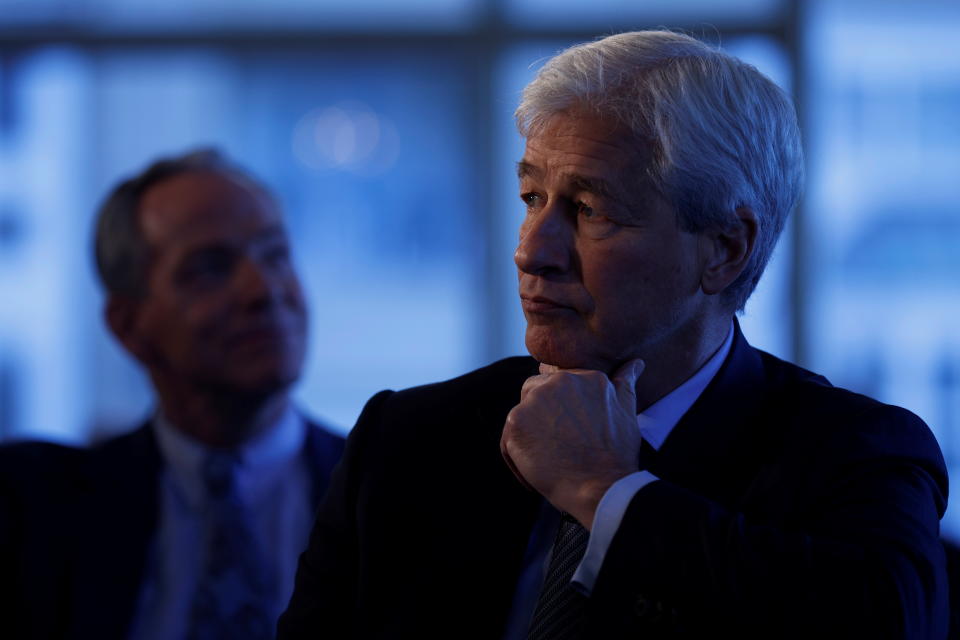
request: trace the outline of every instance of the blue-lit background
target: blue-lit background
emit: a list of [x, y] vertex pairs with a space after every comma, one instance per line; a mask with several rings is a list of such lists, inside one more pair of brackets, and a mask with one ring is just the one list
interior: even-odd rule
[[[370, 394], [441, 379], [524, 350], [512, 255], [520, 213], [513, 167], [523, 148], [511, 122], [519, 91], [546, 57], [567, 45], [616, 31], [668, 25], [705, 38], [756, 64], [796, 97], [804, 130], [809, 172], [806, 196], [742, 322], [752, 343], [827, 375], [835, 383], [911, 408], [934, 429], [956, 477], [960, 477], [960, 7], [955, 1], [747, 0], [498, 0], [0, 0], [0, 441], [30, 436], [83, 444], [128, 429], [148, 413], [152, 401], [146, 380], [105, 331], [90, 256], [92, 215], [107, 189], [157, 156], [217, 144], [273, 187], [286, 208], [312, 311], [312, 343], [306, 374], [296, 393], [310, 412], [347, 431]], [[960, 506], [948, 513], [944, 530], [960, 537]]]

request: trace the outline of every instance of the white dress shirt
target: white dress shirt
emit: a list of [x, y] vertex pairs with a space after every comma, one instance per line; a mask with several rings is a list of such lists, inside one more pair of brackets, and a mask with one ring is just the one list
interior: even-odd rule
[[[205, 493], [200, 467], [209, 449], [172, 425], [159, 414], [152, 422], [163, 463], [159, 486], [157, 531], [150, 547], [148, 562], [130, 635], [134, 640], [170, 640], [183, 638], [186, 632], [195, 590], [201, 578], [205, 555], [203, 529]], [[299, 553], [306, 547], [313, 518], [311, 476], [303, 452], [307, 425], [295, 410], [289, 407], [278, 422], [239, 449], [240, 465], [237, 474], [237, 486], [241, 497], [251, 511], [267, 562], [275, 571], [271, 606], [277, 617], [289, 602]]]

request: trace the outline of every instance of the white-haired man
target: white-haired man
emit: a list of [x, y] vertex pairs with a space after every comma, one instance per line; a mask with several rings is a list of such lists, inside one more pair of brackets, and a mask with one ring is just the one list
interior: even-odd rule
[[293, 598], [280, 623], [281, 638], [306, 638], [325, 628], [338, 637], [620, 638], [787, 637], [939, 638], [945, 634], [946, 587], [937, 523], [945, 507], [946, 479], [942, 456], [927, 427], [910, 413], [831, 386], [825, 379], [749, 347], [734, 318], [754, 289], [802, 186], [802, 155], [794, 110], [785, 95], [755, 68], [684, 35], [637, 31], [575, 47], [550, 60], [525, 91], [516, 117], [527, 146], [519, 165], [520, 195], [527, 208], [515, 257], [530, 358], [508, 359], [442, 384], [375, 396], [361, 414], [301, 562]]

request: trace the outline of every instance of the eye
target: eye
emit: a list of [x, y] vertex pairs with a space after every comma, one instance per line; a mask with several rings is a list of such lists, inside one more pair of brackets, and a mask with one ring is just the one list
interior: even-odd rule
[[275, 265], [284, 265], [289, 262], [290, 254], [289, 247], [285, 244], [279, 243], [277, 244], [266, 247], [261, 258], [268, 264]]
[[588, 220], [595, 219], [601, 217], [595, 211], [592, 207], [581, 201], [577, 201], [576, 204], [578, 215]]
[[525, 192], [520, 195], [521, 200], [525, 203], [528, 208], [536, 208], [541, 201], [541, 196], [534, 192]]
[[177, 273], [177, 280], [184, 285], [193, 287], [200, 286], [213, 286], [228, 278], [236, 258], [228, 252], [220, 250], [206, 250], [198, 253], [190, 257], [180, 268]]

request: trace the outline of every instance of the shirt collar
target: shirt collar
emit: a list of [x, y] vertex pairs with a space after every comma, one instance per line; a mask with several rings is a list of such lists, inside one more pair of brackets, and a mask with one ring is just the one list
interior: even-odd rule
[[683, 383], [637, 416], [638, 424], [642, 437], [657, 451], [678, 422], [700, 396], [719, 370], [731, 349], [734, 335], [734, 326], [732, 321], [726, 338], [720, 347], [699, 370]]
[[[238, 471], [238, 487], [242, 494], [249, 492], [259, 476], [269, 475], [272, 470], [281, 469], [301, 453], [306, 435], [305, 420], [289, 405], [277, 421], [255, 437], [245, 442], [236, 449], [240, 464]], [[161, 456], [175, 486], [192, 508], [201, 508], [206, 498], [201, 472], [201, 465], [211, 448], [201, 443], [173, 425], [159, 410], [152, 422]]]

